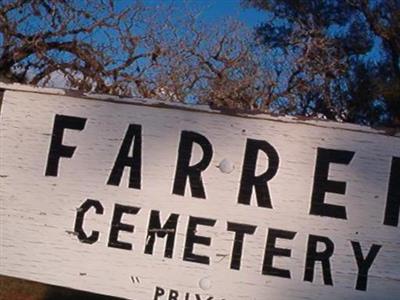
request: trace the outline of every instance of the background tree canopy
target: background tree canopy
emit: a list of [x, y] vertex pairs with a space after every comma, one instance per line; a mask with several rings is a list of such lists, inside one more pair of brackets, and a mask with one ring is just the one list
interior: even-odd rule
[[99, 0], [0, 0], [0, 80], [45, 86], [61, 84], [65, 87], [90, 92], [106, 93], [123, 96], [139, 96], [191, 103], [210, 103], [217, 106], [250, 110], [254, 109], [276, 113], [311, 116], [372, 125], [400, 126], [400, 36], [400, 0], [321, 0], [317, 1], [273, 0], [242, 0], [243, 7], [253, 7], [265, 12], [265, 22], [253, 30], [234, 20], [227, 21], [222, 24], [203, 24], [197, 17], [196, 11], [182, 14], [182, 2], [169, 1], [169, 5], [150, 6], [144, 1], [128, 1], [121, 5], [119, 1]]
[[283, 86], [282, 98], [279, 104], [281, 110], [288, 112], [295, 111], [300, 114], [313, 115], [320, 113], [330, 119], [338, 119], [350, 122], [369, 124], [400, 125], [400, 0], [310, 0], [306, 1], [288, 0], [245, 0], [242, 4], [263, 10], [268, 14], [265, 22], [258, 27], [256, 33], [259, 42], [264, 45], [266, 55], [279, 52], [288, 62], [284, 79], [280, 82]]

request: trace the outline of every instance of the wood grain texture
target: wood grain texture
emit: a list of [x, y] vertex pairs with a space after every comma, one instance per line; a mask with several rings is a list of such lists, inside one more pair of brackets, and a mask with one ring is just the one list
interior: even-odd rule
[[[0, 119], [0, 213], [1, 220], [0, 255], [0, 274], [131, 299], [154, 299], [157, 286], [166, 292], [157, 299], [167, 299], [171, 289], [178, 291], [177, 300], [208, 299], [400, 299], [400, 231], [398, 226], [383, 225], [392, 158], [400, 156], [400, 138], [360, 127], [315, 122], [299, 122], [283, 118], [236, 117], [204, 111], [200, 112], [109, 101], [102, 101], [36, 92], [7, 90], [3, 100]], [[278, 151], [280, 160], [278, 172], [268, 183], [273, 208], [257, 207], [254, 192], [251, 205], [238, 204], [237, 199], [247, 139], [266, 140]], [[206, 137], [213, 146], [213, 155], [210, 165], [202, 174], [207, 199], [193, 198], [188, 183], [184, 197], [172, 194], [181, 130], [196, 132]], [[330, 164], [329, 179], [346, 182], [345, 195], [326, 193], [326, 202], [346, 206], [347, 220], [309, 215], [317, 151], [318, 147], [356, 152], [349, 165]], [[142, 186], [140, 190], [128, 188], [128, 168], [119, 187], [106, 184], [129, 123], [142, 125]], [[61, 158], [58, 177], [44, 176], [52, 134], [55, 114], [74, 116], [88, 119], [83, 131], [65, 130], [63, 144], [77, 146], [72, 158]], [[313, 282], [303, 281], [309, 235], [325, 236], [334, 242], [335, 249], [330, 261], [334, 286], [324, 285], [320, 264], [316, 264]], [[157, 238], [153, 255], [144, 254], [151, 210], [159, 210], [163, 221], [172, 213], [179, 214], [172, 259], [164, 257], [164, 239]], [[261, 274], [267, 235], [270, 228], [297, 232], [293, 240], [278, 239], [276, 246], [292, 250], [290, 257], [274, 257], [274, 266], [290, 270], [291, 279]], [[189, 216], [216, 219], [215, 226], [198, 226], [196, 234], [211, 238], [211, 246], [195, 245], [193, 252], [210, 257], [210, 264], [206, 265], [183, 260]], [[132, 251], [108, 247], [110, 224], [116, 203], [141, 208], [137, 215], [123, 215], [123, 223], [135, 225], [133, 233], [120, 231], [119, 240], [133, 244]], [[373, 243], [382, 246], [368, 273], [368, 289], [364, 291], [355, 290], [358, 269], [350, 241], [359, 241], [365, 256]], [[99, 240], [93, 244], [82, 243], [77, 238], [74, 227], [77, 210], [86, 199], [96, 199], [104, 206], [104, 214], [100, 215], [91, 210], [85, 217], [84, 230], [99, 230]], [[227, 230], [227, 221], [257, 226], [255, 234], [245, 236], [240, 270], [231, 270], [230, 265], [234, 233]], [[268, 164], [264, 154], [258, 157], [257, 172], [263, 172]], [[191, 162], [195, 163], [201, 159], [203, 151], [195, 144]], [[221, 162], [228, 167], [226, 173], [219, 167]]]

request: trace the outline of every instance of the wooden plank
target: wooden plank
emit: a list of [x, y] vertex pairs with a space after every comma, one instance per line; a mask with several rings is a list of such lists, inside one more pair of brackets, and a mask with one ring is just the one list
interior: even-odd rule
[[[83, 290], [132, 299], [278, 299], [335, 299], [339, 297], [355, 299], [398, 299], [400, 295], [400, 231], [397, 223], [398, 210], [400, 139], [365, 127], [260, 115], [229, 116], [206, 109], [197, 111], [189, 107], [162, 107], [156, 102], [77, 98], [59, 93], [7, 89], [3, 100], [0, 125], [1, 274]], [[125, 166], [119, 183], [118, 160], [121, 166], [131, 163], [132, 168]], [[157, 229], [157, 217], [162, 225], [170, 218], [169, 228]], [[356, 257], [367, 272], [367, 276], [361, 276]], [[124, 161], [124, 140], [128, 150]], [[200, 161], [204, 162], [196, 168], [189, 168]], [[191, 181], [183, 175], [191, 175]]]
[[120, 300], [121, 298], [107, 296], [76, 290], [55, 286], [11, 277], [4, 276], [0, 276], [0, 299], [5, 300], [49, 300], [53, 299], [62, 300], [80, 299], [91, 300]]

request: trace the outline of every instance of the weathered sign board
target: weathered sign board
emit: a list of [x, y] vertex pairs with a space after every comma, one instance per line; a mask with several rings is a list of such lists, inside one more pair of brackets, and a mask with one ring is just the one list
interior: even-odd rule
[[75, 96], [61, 90], [37, 89], [15, 85], [3, 87], [0, 121], [0, 211], [1, 215], [0, 274], [131, 299], [178, 300], [266, 299], [400, 299], [400, 136], [358, 126], [319, 121], [308, 121], [265, 115], [231, 115], [205, 108], [160, 105], [156, 100], [130, 99], [109, 99], [98, 96]]

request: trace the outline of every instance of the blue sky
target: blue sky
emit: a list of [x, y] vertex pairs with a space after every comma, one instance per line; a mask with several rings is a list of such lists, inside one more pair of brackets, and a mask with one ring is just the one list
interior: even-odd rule
[[240, 5], [241, 0], [144, 0], [144, 4], [155, 5], [165, 3], [171, 3], [175, 6], [189, 7], [196, 11], [201, 11], [200, 17], [203, 21], [211, 23], [217, 23], [226, 17], [230, 17], [241, 20], [242, 22], [251, 27], [255, 26], [265, 20], [265, 13], [262, 12], [255, 9], [245, 8]]
[[[256, 25], [262, 22], [265, 18], [265, 13], [254, 9], [245, 8], [240, 5], [240, 0], [194, 0], [189, 2], [195, 3], [200, 6], [209, 7], [204, 10], [204, 19], [209, 21], [215, 20], [226, 17], [230, 17], [237, 18], [247, 25], [252, 26]], [[179, 3], [179, 0], [175, 1]]]

